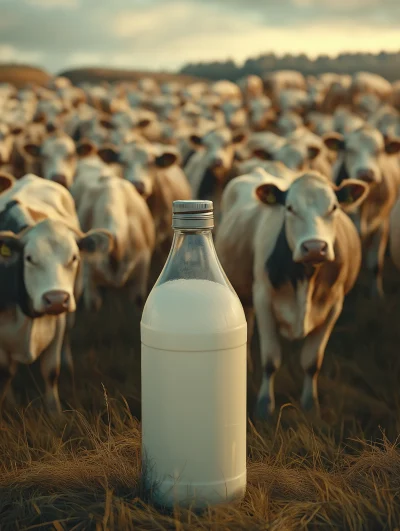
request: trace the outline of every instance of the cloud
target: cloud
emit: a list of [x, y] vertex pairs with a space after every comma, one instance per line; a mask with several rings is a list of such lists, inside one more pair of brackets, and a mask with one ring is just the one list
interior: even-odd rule
[[33, 51], [33, 52], [26, 51], [22, 52], [13, 46], [7, 45], [0, 45], [0, 62], [14, 62], [16, 61], [26, 63], [40, 63], [44, 59], [44, 55], [42, 53]]
[[313, 57], [319, 54], [335, 54], [342, 51], [397, 51], [400, 47], [398, 36], [400, 16], [400, 2], [396, 0], [278, 0], [166, 0], [114, 0], [110, 1], [88, 0], [23, 0], [0, 0], [1, 9], [0, 28], [0, 60], [34, 57], [52, 71], [59, 71], [67, 67], [98, 65], [106, 65], [131, 68], [174, 69], [188, 62], [234, 59], [240, 62], [251, 56], [272, 52], [279, 54], [304, 52]]
[[25, 0], [26, 4], [46, 9], [62, 8], [73, 9], [77, 9], [79, 6], [79, 0]]

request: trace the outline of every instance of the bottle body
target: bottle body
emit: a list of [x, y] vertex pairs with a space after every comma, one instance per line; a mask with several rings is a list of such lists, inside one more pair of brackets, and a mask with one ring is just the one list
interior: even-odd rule
[[142, 363], [142, 460], [145, 486], [156, 504], [173, 508], [175, 504], [197, 508], [242, 498], [246, 487], [246, 363], [247, 325], [241, 303], [223, 272], [215, 253], [211, 233], [204, 235], [204, 242], [199, 242], [198, 235], [193, 239], [184, 234], [176, 234], [169, 258], [146, 302], [141, 321]]

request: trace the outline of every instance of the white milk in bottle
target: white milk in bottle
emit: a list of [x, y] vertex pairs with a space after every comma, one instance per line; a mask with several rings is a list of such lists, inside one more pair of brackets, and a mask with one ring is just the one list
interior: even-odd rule
[[172, 508], [175, 504], [199, 508], [218, 503], [239, 499], [245, 494], [246, 482], [246, 358], [247, 326], [243, 309], [217, 258], [212, 237], [213, 219], [213, 205], [211, 201], [175, 201], [173, 205], [173, 218], [174, 238], [169, 256], [161, 274], [146, 302], [141, 320], [142, 362], [142, 459], [144, 483], [154, 503]]

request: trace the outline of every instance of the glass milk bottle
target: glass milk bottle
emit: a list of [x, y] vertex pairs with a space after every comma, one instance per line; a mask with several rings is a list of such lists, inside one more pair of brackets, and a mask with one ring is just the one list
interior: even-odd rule
[[167, 261], [145, 304], [141, 321], [142, 411], [142, 458], [144, 484], [155, 504], [171, 508], [175, 505], [190, 506], [194, 509], [242, 498], [246, 485], [246, 358], [247, 324], [242, 306], [222, 268], [215, 251], [212, 235], [213, 224], [213, 202], [191, 200], [173, 202], [173, 220], [174, 238]]

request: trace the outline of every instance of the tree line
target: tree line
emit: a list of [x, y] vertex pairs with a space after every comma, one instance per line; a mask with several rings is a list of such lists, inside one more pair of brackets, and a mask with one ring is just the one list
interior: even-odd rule
[[271, 71], [288, 69], [300, 71], [305, 75], [316, 75], [327, 72], [346, 74], [352, 74], [358, 71], [366, 71], [378, 74], [392, 82], [400, 78], [400, 52], [390, 53], [383, 51], [377, 54], [367, 53], [342, 53], [335, 57], [330, 57], [326, 55], [321, 55], [314, 59], [310, 59], [306, 54], [293, 55], [287, 54], [279, 58], [273, 53], [264, 54], [257, 57], [247, 59], [241, 67], [233, 60], [209, 62], [190, 63], [185, 65], [180, 71], [181, 74], [197, 76], [213, 80], [224, 79], [235, 81], [243, 76], [252, 74], [262, 76]]

